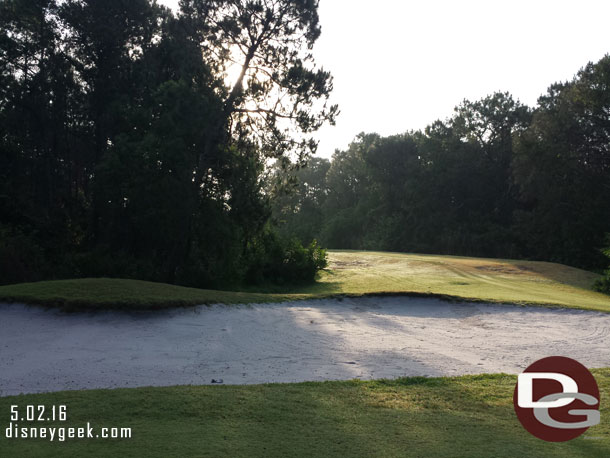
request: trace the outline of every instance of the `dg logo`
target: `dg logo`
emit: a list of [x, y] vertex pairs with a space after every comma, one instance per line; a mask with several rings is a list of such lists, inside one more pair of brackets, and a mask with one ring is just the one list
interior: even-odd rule
[[555, 356], [538, 360], [519, 375], [513, 398], [515, 411], [519, 420], [526, 430], [543, 441], [560, 442], [571, 440], [581, 435], [590, 427], [600, 423], [600, 414], [599, 410], [600, 400], [599, 388], [592, 374], [585, 366], [570, 358]]

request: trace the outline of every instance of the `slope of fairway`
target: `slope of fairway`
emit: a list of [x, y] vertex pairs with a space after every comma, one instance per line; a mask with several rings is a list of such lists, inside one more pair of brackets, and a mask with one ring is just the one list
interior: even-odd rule
[[[9, 422], [11, 404], [25, 412], [27, 405], [46, 405], [49, 413], [53, 405], [67, 405], [66, 422], [23, 422], [18, 426], [84, 427], [89, 421], [95, 435], [104, 427], [132, 427], [132, 439], [68, 439], [64, 442], [41, 439], [7, 439], [0, 436], [0, 457], [80, 457], [85, 456], [108, 457], [327, 457], [331, 456], [360, 457], [542, 457], [589, 458], [610, 456], [610, 428], [608, 403], [602, 403], [601, 413], [602, 423], [589, 429], [582, 437], [566, 443], [549, 443], [535, 438], [523, 429], [514, 414], [512, 398], [516, 377], [507, 375], [484, 375], [453, 378], [409, 378], [363, 382], [358, 381], [239, 386], [204, 386], [81, 391], [15, 396], [0, 398], [0, 431], [4, 434]], [[593, 370], [599, 385], [602, 400], [610, 395], [610, 369]]]
[[610, 312], [610, 296], [592, 291], [591, 286], [597, 277], [594, 273], [554, 263], [446, 256], [356, 251], [330, 251], [328, 268], [314, 285], [285, 288], [258, 288], [245, 292], [206, 290], [134, 280], [104, 278], [51, 281], [4, 286], [0, 287], [0, 301], [9, 301], [60, 306], [69, 309], [78, 309], [82, 307], [105, 308], [158, 308], [211, 303], [250, 303], [273, 302], [344, 295], [393, 294], [407, 294], [443, 296], [467, 300], [542, 305], [550, 305]]
[[322, 291], [349, 294], [394, 293], [406, 292], [443, 295], [480, 301], [555, 305], [610, 312], [610, 296], [593, 291], [591, 287], [598, 274], [555, 263], [449, 256], [353, 251], [334, 251], [329, 253], [330, 270], [322, 275], [320, 282], [312, 288], [310, 292]]

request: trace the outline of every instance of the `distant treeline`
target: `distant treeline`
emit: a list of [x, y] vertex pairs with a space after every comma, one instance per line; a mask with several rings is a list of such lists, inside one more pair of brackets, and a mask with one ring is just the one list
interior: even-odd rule
[[[324, 252], [314, 245], [303, 248], [298, 242], [279, 238], [269, 223], [272, 208], [263, 188], [265, 165], [271, 158], [300, 165], [316, 150], [310, 134], [335, 117], [338, 107], [326, 104], [332, 85], [331, 75], [316, 66], [310, 51], [320, 32], [316, 1], [181, 0], [178, 13], [146, 0], [1, 0], [0, 5], [0, 284], [44, 279], [85, 276], [128, 277], [210, 287], [230, 286], [241, 283], [311, 281], [325, 262]], [[236, 74], [234, 82], [226, 78], [227, 69]]]
[[524, 106], [506, 93], [497, 93], [476, 102], [464, 101], [449, 120], [435, 122], [422, 131], [387, 137], [361, 133], [345, 151], [336, 151], [331, 161], [316, 158], [297, 173], [296, 193], [275, 199], [275, 216], [284, 233], [295, 234], [303, 241], [315, 239], [328, 248], [384, 250], [508, 258], [522, 258], [552, 261], [597, 270], [608, 263], [600, 250], [610, 243], [604, 236], [610, 232], [610, 55], [595, 64], [587, 64], [572, 81], [552, 85], [534, 108]]

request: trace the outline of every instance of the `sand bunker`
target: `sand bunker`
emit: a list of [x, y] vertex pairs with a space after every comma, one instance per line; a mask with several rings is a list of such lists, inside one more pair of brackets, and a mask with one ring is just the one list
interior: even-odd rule
[[589, 367], [610, 367], [610, 314], [572, 310], [462, 303], [456, 304], [430, 299], [399, 297], [338, 299], [244, 306], [215, 306], [150, 313], [127, 314], [115, 312], [68, 314], [20, 305], [0, 305], [0, 395], [78, 389], [195, 384], [207, 384], [220, 379], [227, 384], [385, 378], [420, 375], [437, 376], [497, 372], [517, 373], [539, 358], [554, 355], [573, 357]]

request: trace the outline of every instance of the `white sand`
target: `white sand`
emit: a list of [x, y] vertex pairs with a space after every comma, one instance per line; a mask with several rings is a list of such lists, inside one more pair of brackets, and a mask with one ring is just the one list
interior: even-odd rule
[[225, 384], [388, 378], [417, 375], [436, 376], [498, 372], [517, 373], [539, 358], [554, 355], [569, 356], [590, 367], [610, 367], [610, 314], [572, 310], [462, 303], [454, 304], [432, 299], [386, 297], [312, 301], [246, 306], [214, 306], [150, 313], [128, 314], [116, 312], [69, 314], [18, 305], [0, 305], [0, 395], [78, 389], [195, 384], [208, 384], [214, 379], [222, 379]]

